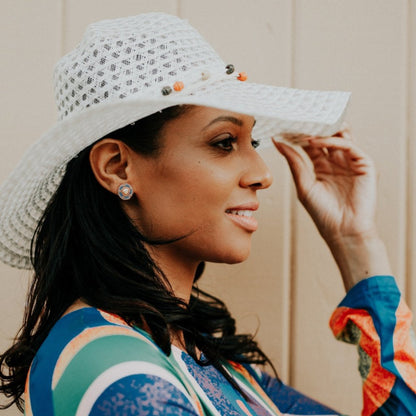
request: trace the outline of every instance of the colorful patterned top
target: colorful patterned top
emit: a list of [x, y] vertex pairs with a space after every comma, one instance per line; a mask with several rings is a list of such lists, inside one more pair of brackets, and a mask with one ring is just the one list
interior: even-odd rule
[[[28, 376], [25, 395], [25, 416], [50, 416], [179, 415], [187, 416], [252, 415], [337, 415], [341, 414], [306, 397], [272, 377], [250, 366], [229, 362], [225, 366], [246, 394], [246, 399], [228, 383], [224, 376], [211, 366], [200, 366], [187, 354], [173, 346], [171, 356], [166, 356], [144, 331], [132, 328], [119, 318], [93, 308], [83, 308], [66, 315], [57, 322], [36, 355]], [[331, 318], [331, 327], [336, 337], [345, 341], [358, 344], [361, 374], [363, 378], [364, 416], [375, 415], [416, 416], [416, 356], [410, 330], [411, 314], [401, 297], [393, 278], [386, 276], [378, 276], [362, 281], [350, 290]]]

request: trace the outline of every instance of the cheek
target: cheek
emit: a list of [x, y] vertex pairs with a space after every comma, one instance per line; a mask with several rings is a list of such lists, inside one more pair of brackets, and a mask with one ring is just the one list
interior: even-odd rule
[[207, 204], [221, 201], [226, 199], [234, 187], [236, 182], [232, 172], [201, 162], [197, 162], [193, 165], [183, 164], [184, 168], [180, 167], [177, 169], [166, 171], [160, 178], [160, 184], [161, 190], [166, 198], [176, 202], [183, 207], [188, 203], [191, 205], [200, 205], [200, 208], [204, 208]]
[[209, 213], [212, 209], [212, 214], [223, 211], [229, 205], [232, 194], [238, 185], [238, 183], [230, 172], [225, 172], [219, 169], [205, 168], [198, 166], [198, 168], [191, 171], [187, 176], [182, 178], [180, 192], [183, 198], [183, 202], [178, 202], [185, 210], [188, 203], [190, 208], [202, 212], [209, 216]]
[[202, 228], [206, 229], [214, 227], [216, 221], [223, 217], [224, 212], [230, 202], [230, 196], [235, 186], [236, 181], [231, 175], [219, 169], [215, 169], [205, 166], [200, 162], [192, 166], [188, 165], [187, 169], [178, 169], [163, 170], [163, 174], [155, 175], [153, 181], [146, 188], [139, 203], [142, 208], [142, 213], [137, 217], [143, 219], [140, 226], [152, 229], [152, 234], [178, 235]]

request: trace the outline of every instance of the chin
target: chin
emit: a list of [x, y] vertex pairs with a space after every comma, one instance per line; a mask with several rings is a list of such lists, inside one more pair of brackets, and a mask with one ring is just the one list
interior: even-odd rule
[[247, 247], [239, 247], [241, 248], [234, 247], [231, 249], [226, 249], [221, 253], [214, 257], [206, 261], [215, 263], [236, 264], [243, 262], [249, 257], [251, 249], [251, 245]]

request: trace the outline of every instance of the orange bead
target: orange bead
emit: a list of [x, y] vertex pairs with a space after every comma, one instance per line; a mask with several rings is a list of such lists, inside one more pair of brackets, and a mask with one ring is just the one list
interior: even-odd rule
[[176, 91], [181, 91], [184, 87], [184, 83], [180, 81], [178, 81], [174, 83], [173, 88]]
[[240, 72], [237, 78], [237, 79], [241, 81], [245, 81], [247, 80], [247, 76], [246, 72]]

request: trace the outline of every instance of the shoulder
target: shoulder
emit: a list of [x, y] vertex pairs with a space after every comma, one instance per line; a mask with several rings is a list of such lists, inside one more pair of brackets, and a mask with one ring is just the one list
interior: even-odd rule
[[[119, 318], [93, 308], [85, 308], [66, 315], [57, 322], [35, 357], [30, 372], [27, 394], [32, 406], [38, 407], [36, 414], [54, 414], [51, 409], [64, 409], [67, 415], [75, 414], [79, 407], [86, 406], [90, 409], [103, 394], [110, 395], [120, 389], [125, 393], [134, 386], [148, 385], [163, 380], [165, 389], [169, 385], [176, 387], [180, 393], [184, 390], [174, 373], [170, 363], [166, 356], [143, 331], [132, 328]], [[37, 386], [43, 386], [41, 391]], [[50, 409], [41, 408], [45, 406]]]
[[[53, 384], [57, 386], [62, 375], [78, 362], [88, 363], [88, 369], [92, 363], [100, 363], [100, 367], [113, 364], [128, 359], [138, 359], [143, 351], [153, 351], [155, 355], [163, 355], [159, 349], [143, 331], [137, 330], [129, 326], [120, 318], [93, 308], [84, 308], [67, 314], [57, 322], [52, 329], [36, 355], [33, 366], [37, 371], [41, 368], [45, 372], [53, 372]], [[121, 345], [123, 349], [123, 354], [119, 353]]]

